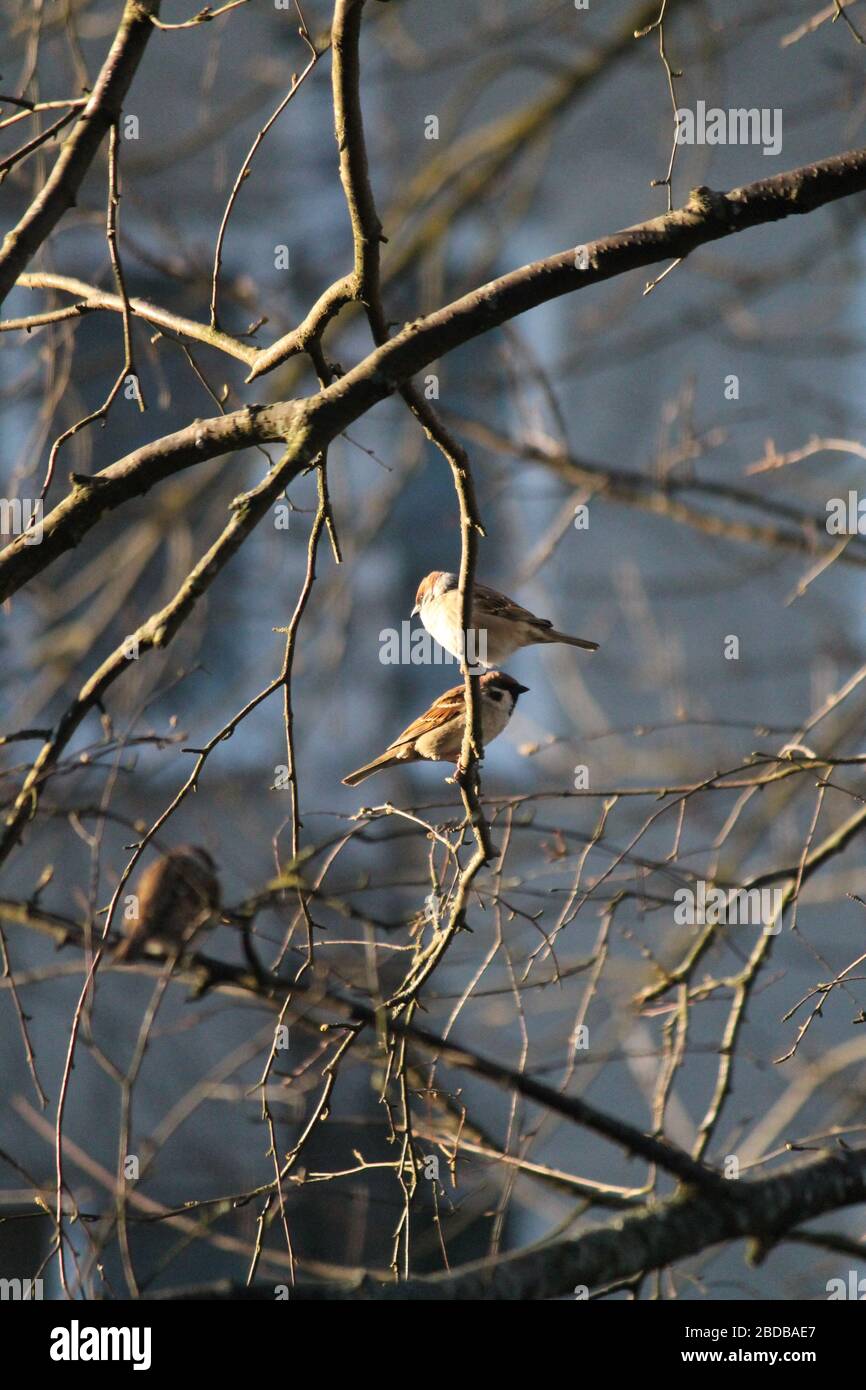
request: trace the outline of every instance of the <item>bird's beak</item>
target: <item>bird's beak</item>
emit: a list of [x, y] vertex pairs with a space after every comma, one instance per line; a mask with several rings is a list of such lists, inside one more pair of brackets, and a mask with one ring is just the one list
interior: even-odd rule
[[420, 605], [416, 603], [412, 611], [410, 616], [413, 617], [420, 614]]
[[522, 693], [528, 693], [529, 688], [519, 684], [520, 683], [515, 682], [515, 690], [517, 694]]

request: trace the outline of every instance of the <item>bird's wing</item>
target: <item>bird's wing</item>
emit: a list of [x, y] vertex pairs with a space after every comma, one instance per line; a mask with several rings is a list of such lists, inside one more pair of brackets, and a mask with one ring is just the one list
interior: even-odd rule
[[404, 747], [412, 744], [421, 736], [452, 721], [456, 718], [464, 716], [464, 685], [457, 685], [444, 692], [427, 710], [407, 727], [389, 746], [386, 752], [395, 752]]
[[551, 620], [540, 618], [501, 593], [484, 585], [475, 584], [474, 593], [479, 608], [490, 616], [524, 622], [530, 625], [546, 629], [553, 627]]

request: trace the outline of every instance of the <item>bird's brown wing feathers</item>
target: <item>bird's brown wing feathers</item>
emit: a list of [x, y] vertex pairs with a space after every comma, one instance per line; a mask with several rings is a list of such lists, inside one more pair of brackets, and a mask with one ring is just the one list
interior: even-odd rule
[[574, 637], [554, 629], [552, 620], [539, 617], [498, 592], [485, 586], [475, 584], [475, 593], [482, 609], [486, 609], [489, 616], [523, 622], [545, 636], [541, 640], [562, 642], [589, 650], [597, 650], [599, 644], [591, 640]]
[[462, 717], [464, 712], [464, 686], [460, 684], [451, 688], [438, 697], [432, 706], [408, 726], [388, 747], [387, 752], [395, 752], [408, 744], [414, 743], [419, 737], [449, 722], [456, 717]]
[[503, 617], [525, 622], [541, 628], [548, 629], [552, 628], [551, 620], [540, 618], [528, 610], [522, 607], [506, 596], [484, 585], [475, 583], [474, 594], [491, 616], [498, 617]]

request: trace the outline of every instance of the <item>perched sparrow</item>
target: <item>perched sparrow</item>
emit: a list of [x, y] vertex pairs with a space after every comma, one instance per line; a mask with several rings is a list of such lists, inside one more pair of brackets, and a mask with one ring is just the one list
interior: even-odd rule
[[[598, 643], [568, 635], [554, 629], [550, 621], [537, 617], [504, 595], [486, 586], [475, 583], [473, 594], [472, 622], [466, 655], [469, 662], [488, 667], [498, 665], [520, 648], [538, 643], [563, 643], [591, 650], [597, 650]], [[461, 622], [461, 604], [456, 573], [433, 571], [419, 584], [413, 616], [418, 613], [425, 628], [443, 648], [458, 658], [462, 658], [463, 636]]]
[[[380, 756], [343, 779], [344, 785], [355, 786], [378, 770], [403, 763], [425, 760], [457, 762], [461, 751], [465, 718], [465, 685], [460, 684], [444, 692], [425, 713], [406, 728]], [[480, 679], [482, 737], [485, 746], [500, 734], [508, 723], [518, 698], [527, 688], [500, 671], [488, 671]]]
[[141, 874], [136, 883], [137, 910], [135, 916], [124, 922], [125, 938], [114, 955], [116, 962], [140, 957], [145, 941], [152, 940], [170, 949], [189, 945], [196, 933], [212, 919], [220, 904], [220, 889], [214, 862], [207, 851], [200, 847], [182, 846], [172, 850], [148, 866]]

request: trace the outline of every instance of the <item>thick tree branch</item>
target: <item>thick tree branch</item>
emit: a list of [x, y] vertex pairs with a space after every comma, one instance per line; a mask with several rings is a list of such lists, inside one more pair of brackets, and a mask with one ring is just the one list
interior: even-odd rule
[[[145, 447], [96, 476], [112, 478], [112, 490], [98, 509], [73, 492], [45, 520], [45, 539], [40, 546], [26, 546], [20, 536], [0, 554], [0, 602], [58, 555], [73, 547], [104, 512], [149, 489], [155, 482], [197, 461], [282, 436], [277, 421], [302, 408], [308, 422], [313, 452], [320, 452], [344, 429], [439, 357], [530, 309], [561, 296], [659, 261], [686, 256], [699, 246], [790, 215], [806, 213], [835, 200], [866, 190], [866, 149], [858, 149], [724, 193], [696, 189], [683, 208], [585, 245], [578, 256], [574, 248], [512, 271], [409, 325], [375, 350], [332, 385], [302, 403], [281, 403], [208, 420]], [[122, 480], [112, 473], [121, 468]]]
[[105, 136], [121, 114], [123, 103], [153, 29], [152, 19], [158, 15], [161, 0], [127, 0], [119, 27], [90, 97], [42, 189], [17, 224], [6, 236], [0, 249], [0, 305], [30, 259], [46, 239], [62, 216], [75, 202], [79, 188]]

